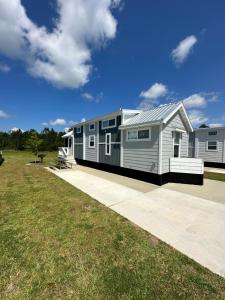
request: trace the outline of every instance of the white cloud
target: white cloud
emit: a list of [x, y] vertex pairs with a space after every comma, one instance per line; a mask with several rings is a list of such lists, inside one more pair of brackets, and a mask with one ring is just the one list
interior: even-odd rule
[[9, 114], [8, 114], [2, 110], [0, 110], [0, 118], [9, 118], [10, 117]]
[[191, 121], [194, 126], [202, 124], [208, 121], [208, 119], [201, 111], [197, 110], [191, 110], [188, 114]]
[[146, 109], [150, 108], [159, 103], [158, 100], [159, 98], [163, 97], [168, 93], [168, 89], [167, 88], [164, 84], [160, 83], [155, 83], [147, 90], [146, 91], [142, 91], [139, 96], [144, 99], [140, 102], [140, 103], [138, 107], [140, 109]]
[[86, 121], [85, 117], [84, 119], [83, 117], [81, 120], [81, 123]]
[[225, 125], [221, 123], [212, 123], [214, 124], [209, 124], [210, 129], [211, 128], [218, 127], [222, 127]]
[[115, 38], [116, 34], [117, 23], [112, 14], [112, 10], [120, 4], [120, 0], [94, 0], [90, 1], [72, 0], [57, 0], [56, 8], [58, 15], [55, 22], [55, 26], [51, 32], [44, 26], [38, 27], [27, 15], [25, 9], [20, 0], [0, 0], [0, 53], [11, 58], [21, 59], [26, 62], [28, 71], [34, 76], [42, 78], [50, 82], [55, 86], [67, 88], [77, 88], [88, 82], [90, 73], [92, 69], [91, 60], [92, 46], [99, 47], [104, 46], [108, 40]]
[[0, 64], [0, 71], [6, 73], [10, 72], [11, 70], [11, 69], [7, 64], [1, 63]]
[[81, 95], [85, 100], [92, 101], [94, 100], [94, 96], [89, 93], [82, 93]]
[[42, 124], [41, 122], [41, 125], [47, 127], [49, 124], [47, 122], [43, 122]]
[[17, 132], [17, 131], [21, 131], [23, 134], [24, 130], [16, 127], [12, 127], [14, 128], [10, 129], [10, 133]]
[[56, 118], [58, 119], [52, 121], [52, 119], [49, 123], [50, 125], [55, 126], [65, 126], [66, 124], [66, 120], [60, 118]]
[[69, 122], [68, 120], [68, 125], [72, 126], [78, 123], [77, 121], [70, 120]]
[[82, 98], [83, 98], [88, 102], [94, 102], [99, 103], [103, 97], [103, 93], [101, 91], [96, 97], [89, 93], [83, 93], [81, 94]]
[[177, 47], [173, 50], [172, 49], [171, 55], [173, 60], [175, 64], [179, 66], [180, 65], [185, 61], [196, 43], [197, 43], [197, 38], [193, 35], [187, 37], [179, 43]]
[[194, 94], [190, 96], [184, 99], [183, 98], [183, 102], [186, 108], [188, 109], [192, 108], [196, 108], [205, 107], [207, 103], [207, 100], [200, 94]]

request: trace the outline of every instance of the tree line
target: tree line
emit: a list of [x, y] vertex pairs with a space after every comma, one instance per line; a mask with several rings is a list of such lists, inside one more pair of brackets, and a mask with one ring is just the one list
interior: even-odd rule
[[53, 129], [46, 128], [40, 133], [33, 129], [23, 132], [19, 130], [11, 132], [0, 132], [0, 150], [24, 150], [29, 149], [33, 150], [34, 145], [38, 145], [38, 151], [55, 151], [59, 147], [63, 146], [63, 142], [62, 135], [66, 134], [63, 132], [58, 132]]

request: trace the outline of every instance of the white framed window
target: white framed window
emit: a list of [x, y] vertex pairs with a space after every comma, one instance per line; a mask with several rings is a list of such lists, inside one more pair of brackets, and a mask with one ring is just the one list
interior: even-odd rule
[[95, 129], [95, 123], [91, 123], [90, 125], [89, 123], [89, 131], [94, 131]]
[[218, 151], [218, 142], [216, 141], [207, 141], [207, 149], [206, 147], [207, 151]]
[[107, 133], [105, 136], [105, 155], [106, 155], [110, 156], [111, 154], [111, 133]]
[[76, 130], [77, 135], [78, 134], [81, 133], [81, 127], [77, 127]]
[[104, 129], [116, 127], [116, 119], [114, 118], [110, 119], [104, 120], [102, 122], [102, 129]]
[[217, 131], [209, 131], [208, 134], [210, 136], [212, 136], [217, 135]]
[[176, 157], [180, 157], [180, 151], [181, 135], [182, 133], [178, 131], [174, 131], [173, 134], [173, 156]]
[[89, 138], [89, 148], [95, 148], [95, 136], [94, 135], [90, 135]]
[[144, 128], [145, 129], [129, 130], [127, 132], [127, 141], [147, 141], [151, 139], [151, 130], [149, 127], [148, 129]]

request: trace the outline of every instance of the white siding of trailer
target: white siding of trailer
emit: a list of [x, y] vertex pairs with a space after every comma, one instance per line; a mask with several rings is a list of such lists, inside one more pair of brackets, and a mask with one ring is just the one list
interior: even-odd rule
[[177, 112], [166, 125], [164, 125], [162, 133], [162, 174], [169, 172], [170, 172], [170, 158], [174, 156], [173, 151], [174, 151], [173, 146], [173, 133], [176, 129], [180, 129], [185, 131], [186, 132], [182, 133], [182, 137], [180, 143], [180, 157], [188, 157], [189, 137], [189, 133], [188, 133], [181, 116], [179, 112]]
[[151, 140], [147, 141], [127, 141], [126, 138], [127, 134], [127, 130], [124, 130], [123, 135], [122, 147], [123, 151], [122, 159], [124, 168], [128, 168], [158, 174], [158, 153], [159, 145], [158, 147], [159, 137], [159, 126], [152, 126], [151, 129]]
[[[225, 131], [225, 129], [215, 129], [211, 129], [197, 130], [195, 134], [196, 136], [197, 143], [196, 148], [196, 157], [202, 159], [207, 162], [225, 163], [224, 152]], [[217, 141], [218, 145], [218, 150], [216, 151], [208, 151], [207, 148], [207, 141]], [[217, 131], [217, 135], [209, 135], [208, 132], [211, 131]]]

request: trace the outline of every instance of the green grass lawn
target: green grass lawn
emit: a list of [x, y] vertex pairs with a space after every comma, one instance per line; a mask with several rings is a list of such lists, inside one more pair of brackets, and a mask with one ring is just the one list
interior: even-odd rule
[[225, 182], [225, 174], [216, 173], [208, 172], [204, 172], [204, 178], [215, 180], [221, 181]]
[[[93, 199], [47, 171], [40, 165], [25, 165], [33, 159], [33, 155], [26, 152], [5, 152], [6, 162], [0, 168], [0, 299], [111, 299], [225, 299], [225, 280], [205, 269], [193, 261], [100, 204]], [[55, 154], [48, 154], [45, 160], [52, 161]]]

